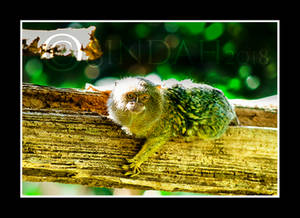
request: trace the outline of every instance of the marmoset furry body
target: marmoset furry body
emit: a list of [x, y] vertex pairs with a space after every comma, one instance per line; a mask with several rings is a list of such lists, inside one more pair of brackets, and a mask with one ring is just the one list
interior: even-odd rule
[[225, 131], [231, 120], [236, 117], [233, 106], [228, 101], [222, 91], [207, 85], [194, 83], [190, 80], [184, 80], [180, 82], [173, 80], [169, 80], [161, 85], [156, 85], [147, 79], [140, 77], [131, 77], [117, 81], [108, 101], [108, 108], [109, 116], [114, 122], [118, 123], [127, 134], [131, 134], [139, 138], [147, 138], [139, 153], [127, 162], [130, 164], [122, 167], [127, 171], [125, 175], [137, 175], [141, 170], [140, 166], [147, 159], [173, 136], [197, 136], [203, 139], [214, 139], [220, 137]]

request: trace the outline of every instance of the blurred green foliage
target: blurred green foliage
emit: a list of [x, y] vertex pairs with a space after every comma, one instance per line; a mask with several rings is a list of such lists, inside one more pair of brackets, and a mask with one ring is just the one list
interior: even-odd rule
[[58, 196], [56, 195], [65, 196], [87, 195], [110, 195], [114, 194], [112, 189], [104, 188], [92, 187], [88, 187], [80, 185], [68, 184], [59, 183], [43, 182], [44, 183], [36, 182], [23, 182], [22, 185], [22, 191], [24, 196], [38, 196], [47, 195]]
[[[226, 22], [217, 22], [213, 23], [203, 22], [132, 22], [128, 23], [122, 22], [109, 23], [105, 22], [60, 23], [52, 22], [24, 22], [23, 29], [50, 30], [69, 27], [78, 28], [96, 26], [96, 36], [100, 43], [104, 53], [100, 60], [79, 62], [73, 57], [58, 57], [48, 60], [33, 57], [23, 56], [23, 70], [22, 74], [23, 82], [66, 88], [84, 88], [85, 83], [100, 84], [113, 78], [119, 78], [129, 76], [145, 76], [151, 74], [156, 74], [163, 80], [173, 78], [180, 80], [189, 78], [196, 82], [209, 84], [222, 90], [228, 98], [240, 98], [251, 99], [264, 97], [277, 94], [277, 22], [244, 22], [240, 23]], [[41, 191], [38, 186], [27, 183], [23, 188], [23, 195], [40, 195]], [[95, 194], [113, 194], [111, 189], [95, 189], [90, 190]], [[172, 194], [167, 192], [161, 192], [162, 196]]]
[[205, 83], [222, 89], [229, 98], [244, 98], [248, 99], [259, 98], [277, 94], [277, 23], [249, 22], [236, 23], [230, 22], [217, 22], [213, 23], [203, 22], [132, 22], [128, 23], [118, 22], [111, 23], [101, 22], [64, 23], [48, 22], [24, 22], [22, 28], [29, 29], [49, 30], [69, 27], [78, 28], [88, 27], [92, 25], [96, 26], [96, 36], [99, 40], [104, 53], [100, 60], [77, 62], [74, 57], [58, 57], [48, 60], [43, 60], [36, 57], [23, 57], [23, 82], [27, 82], [58, 87], [68, 87], [83, 88], [86, 82], [94, 84], [106, 78], [116, 78], [141, 75], [156, 74], [163, 80], [173, 78], [180, 80], [190, 78], [196, 82]]
[[[95, 187], [90, 187], [78, 185], [70, 184], [57, 183], [47, 182], [23, 182], [23, 195], [26, 196], [76, 196], [80, 195], [84, 196], [103, 195], [114, 195], [114, 189], [103, 188]], [[158, 191], [144, 191], [142, 190], [138, 191], [134, 190], [134, 195], [147, 196], [197, 196], [211, 196], [208, 194], [195, 193], [185, 192], [180, 192]], [[128, 195], [132, 194], [130, 189], [126, 189], [127, 193], [123, 191], [123, 194]]]
[[23, 182], [22, 185], [23, 189], [23, 193], [22, 194], [27, 196], [34, 195], [41, 195], [42, 193], [41, 194], [41, 189], [39, 183], [25, 182]]

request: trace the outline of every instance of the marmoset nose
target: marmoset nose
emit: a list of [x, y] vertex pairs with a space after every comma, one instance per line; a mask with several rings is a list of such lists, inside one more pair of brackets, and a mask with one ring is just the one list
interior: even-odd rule
[[133, 112], [137, 112], [136, 113], [143, 111], [145, 108], [143, 104], [136, 102], [128, 102], [127, 109]]

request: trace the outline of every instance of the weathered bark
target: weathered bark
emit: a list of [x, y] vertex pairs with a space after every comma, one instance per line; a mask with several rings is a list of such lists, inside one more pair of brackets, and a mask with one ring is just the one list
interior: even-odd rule
[[212, 194], [247, 195], [277, 195], [277, 168], [278, 156], [277, 129], [261, 127], [231, 126], [220, 139], [212, 140], [196, 140], [188, 141], [184, 138], [174, 138], [152, 157], [142, 165], [143, 169], [142, 173], [133, 178], [125, 176], [121, 166], [126, 163], [126, 158], [131, 158], [137, 153], [143, 141], [124, 134], [118, 126], [105, 117], [106, 111], [105, 103], [109, 92], [94, 93], [73, 89], [60, 89], [24, 84], [23, 88], [22, 151], [22, 172], [24, 181], [46, 181], [77, 184], [102, 187], [120, 187], [125, 188], [196, 192]]
[[242, 100], [238, 99], [230, 100], [231, 103], [235, 105], [235, 110], [238, 117], [242, 126], [250, 126], [269, 127], [273, 127], [277, 128], [277, 122], [278, 110], [277, 106], [278, 104], [277, 99], [277, 95], [273, 96], [256, 100]]
[[[89, 92], [84, 90], [57, 88], [49, 87], [27, 84], [23, 84], [23, 101], [22, 103], [24, 108], [49, 109], [62, 109], [74, 111], [92, 111], [105, 116], [107, 115], [106, 104], [110, 91], [94, 92]], [[255, 100], [229, 100], [235, 105], [235, 109], [239, 120], [242, 126], [276, 127], [277, 127], [277, 101], [274, 97], [271, 102], [268, 97], [267, 99]]]

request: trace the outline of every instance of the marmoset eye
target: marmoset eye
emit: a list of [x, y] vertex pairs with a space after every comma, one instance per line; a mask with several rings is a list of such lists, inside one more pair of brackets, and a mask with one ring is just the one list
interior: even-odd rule
[[144, 101], [144, 103], [148, 101], [150, 97], [148, 94], [144, 94], [140, 96], [139, 98], [143, 103]]
[[126, 97], [131, 100], [137, 97], [136, 96], [134, 93], [130, 92], [128, 93], [127, 93]]

